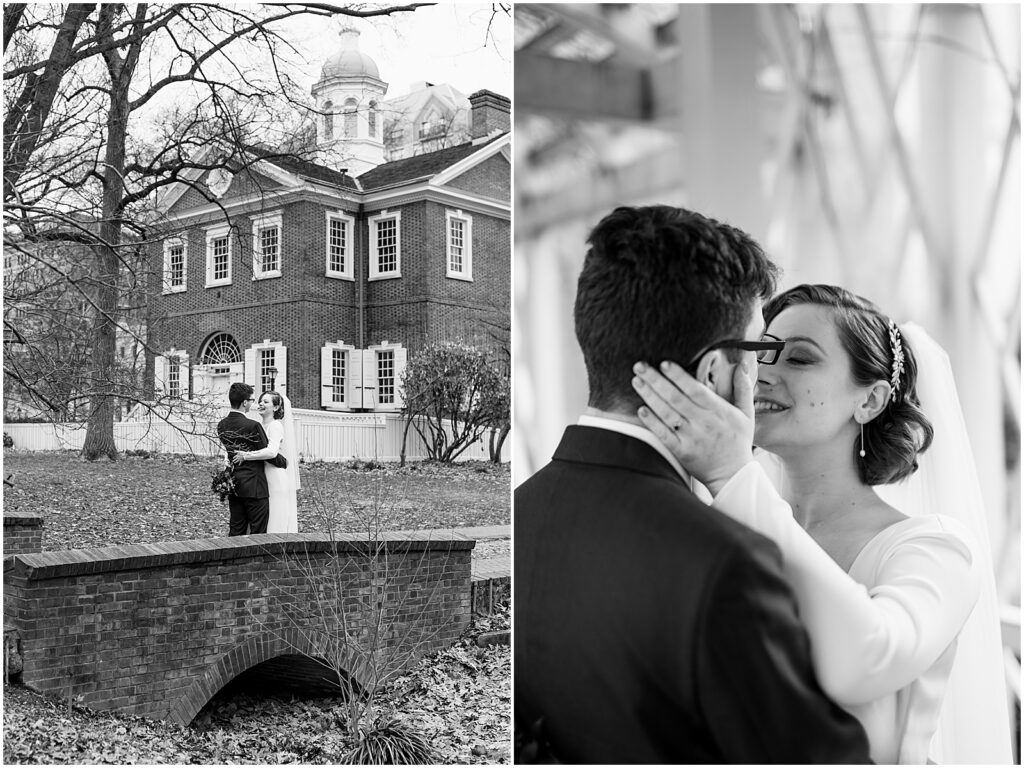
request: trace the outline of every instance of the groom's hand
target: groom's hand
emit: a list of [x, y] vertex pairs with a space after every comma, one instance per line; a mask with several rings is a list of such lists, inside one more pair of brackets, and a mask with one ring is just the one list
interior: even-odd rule
[[731, 477], [751, 460], [754, 421], [753, 404], [753, 386], [748, 362], [735, 366], [733, 383], [733, 404], [729, 402], [691, 376], [677, 364], [665, 361], [661, 366], [662, 373], [641, 362], [634, 366], [633, 386], [647, 405], [639, 409], [638, 416], [690, 473], [716, 495]]

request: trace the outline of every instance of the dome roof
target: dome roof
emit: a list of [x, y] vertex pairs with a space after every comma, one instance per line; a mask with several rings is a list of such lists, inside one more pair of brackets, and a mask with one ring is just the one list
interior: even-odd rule
[[372, 58], [360, 51], [358, 41], [359, 31], [349, 26], [341, 30], [339, 34], [341, 40], [340, 49], [327, 58], [323, 65], [321, 75], [323, 79], [342, 76], [365, 76], [380, 79], [378, 66]]

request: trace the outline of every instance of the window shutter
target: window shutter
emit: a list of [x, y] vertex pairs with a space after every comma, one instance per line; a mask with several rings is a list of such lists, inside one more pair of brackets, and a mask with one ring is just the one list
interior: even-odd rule
[[379, 396], [377, 376], [377, 359], [376, 352], [371, 349], [361, 351], [363, 362], [363, 386], [364, 390], [363, 401], [363, 407], [373, 410], [376, 410], [379, 400]]
[[159, 398], [166, 392], [167, 372], [167, 358], [164, 356], [156, 356], [154, 362], [154, 390], [155, 396]]
[[401, 386], [405, 368], [407, 363], [408, 351], [404, 346], [395, 346], [394, 351], [395, 396], [395, 407], [399, 409], [404, 407], [403, 391]]
[[335, 405], [332, 396], [332, 375], [333, 347], [324, 345], [320, 352], [320, 406], [327, 408]]
[[245, 350], [244, 355], [243, 381], [249, 384], [255, 388], [258, 393], [259, 390], [259, 383], [258, 378], [259, 372], [257, 366], [257, 352], [254, 347], [250, 347]]
[[353, 409], [358, 409], [363, 408], [363, 350], [354, 349], [350, 351], [349, 360], [349, 364], [347, 398], [349, 407]]
[[275, 365], [278, 369], [276, 384], [277, 390], [283, 395], [287, 395], [288, 368], [287, 357], [287, 347], [283, 345], [275, 346]]
[[191, 395], [191, 391], [189, 375], [189, 366], [187, 356], [182, 356], [179, 368], [179, 376], [181, 399], [190, 399]]

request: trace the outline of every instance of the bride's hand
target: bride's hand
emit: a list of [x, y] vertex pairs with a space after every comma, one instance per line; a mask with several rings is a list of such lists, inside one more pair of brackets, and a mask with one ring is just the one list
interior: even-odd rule
[[751, 460], [754, 419], [752, 394], [753, 388], [747, 361], [735, 367], [733, 384], [734, 404], [730, 403], [692, 377], [679, 365], [667, 361], [660, 366], [664, 375], [648, 365], [638, 362], [634, 367], [633, 387], [647, 405], [639, 409], [638, 416], [690, 473], [716, 495], [730, 478]]
[[238, 465], [245, 461], [242, 455], [243, 452], [238, 452], [233, 456], [232, 460], [232, 464], [237, 466]]

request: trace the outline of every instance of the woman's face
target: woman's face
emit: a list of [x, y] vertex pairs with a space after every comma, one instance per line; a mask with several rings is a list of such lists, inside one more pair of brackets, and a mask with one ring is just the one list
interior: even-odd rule
[[275, 405], [273, 401], [275, 399], [269, 394], [263, 394], [260, 398], [257, 405], [257, 410], [260, 415], [272, 415], [274, 411]]
[[773, 319], [765, 332], [786, 341], [786, 346], [775, 365], [759, 365], [757, 385], [754, 394], [755, 423], [754, 444], [777, 454], [780, 448], [819, 448], [840, 439], [848, 446], [860, 429], [853, 417], [857, 404], [863, 401], [865, 390], [852, 379], [850, 358], [842, 346], [830, 310], [821, 306], [805, 304], [788, 307]]

